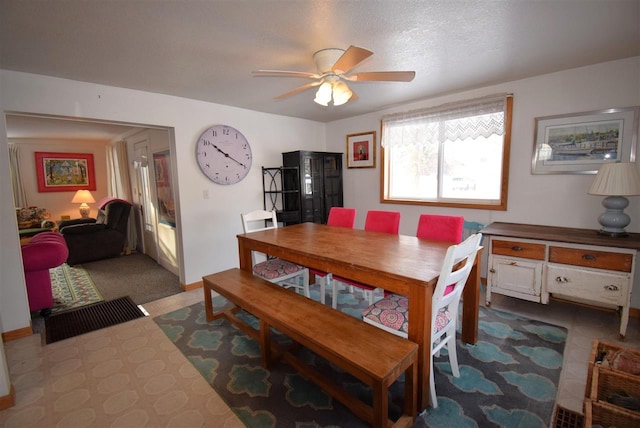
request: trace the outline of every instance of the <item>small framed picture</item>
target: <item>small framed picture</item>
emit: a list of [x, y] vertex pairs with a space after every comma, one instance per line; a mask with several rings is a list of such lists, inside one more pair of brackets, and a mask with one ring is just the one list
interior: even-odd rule
[[366, 133], [350, 134], [346, 136], [347, 153], [347, 168], [375, 168], [376, 148], [376, 131], [364, 132]]
[[634, 162], [636, 152], [639, 107], [631, 107], [535, 118], [534, 148], [532, 162], [532, 174], [595, 174], [602, 163], [625, 162]]

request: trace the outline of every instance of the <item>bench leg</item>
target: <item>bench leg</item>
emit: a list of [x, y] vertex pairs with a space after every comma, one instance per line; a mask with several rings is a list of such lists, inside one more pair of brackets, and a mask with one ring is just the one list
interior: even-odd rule
[[270, 331], [270, 327], [267, 323], [260, 319], [260, 340], [262, 359], [262, 364], [265, 369], [269, 368], [271, 361], [271, 350]]
[[418, 384], [417, 367], [417, 361], [409, 367], [405, 372], [405, 397], [404, 410], [405, 414], [411, 417], [411, 418], [415, 418], [417, 411], [417, 388]]
[[388, 388], [384, 386], [380, 383], [375, 383], [373, 386], [373, 427], [386, 427], [388, 424]]
[[205, 313], [207, 322], [211, 322], [214, 318], [211, 291], [205, 284], [203, 287], [204, 293]]

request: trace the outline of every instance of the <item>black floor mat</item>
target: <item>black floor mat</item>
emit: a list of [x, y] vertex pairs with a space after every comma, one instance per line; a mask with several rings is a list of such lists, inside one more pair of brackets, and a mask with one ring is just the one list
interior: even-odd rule
[[45, 319], [45, 325], [46, 343], [48, 344], [79, 335], [146, 316], [130, 298], [126, 296], [114, 300], [103, 302], [50, 316]]

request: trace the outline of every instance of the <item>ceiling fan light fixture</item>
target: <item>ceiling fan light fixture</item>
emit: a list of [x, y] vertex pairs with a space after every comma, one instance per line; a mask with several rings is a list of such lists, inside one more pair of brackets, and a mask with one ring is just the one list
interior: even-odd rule
[[323, 106], [328, 106], [328, 104], [331, 100], [332, 96], [332, 86], [330, 82], [324, 81], [320, 86], [317, 92], [315, 97], [314, 102]]
[[352, 96], [352, 92], [344, 82], [340, 81], [334, 85], [333, 90], [333, 105], [336, 106], [342, 105], [348, 102]]

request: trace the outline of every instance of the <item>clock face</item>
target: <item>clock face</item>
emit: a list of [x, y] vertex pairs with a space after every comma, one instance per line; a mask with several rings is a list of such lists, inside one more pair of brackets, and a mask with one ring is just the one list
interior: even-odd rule
[[234, 184], [239, 182], [246, 177], [250, 170], [252, 162], [252, 153], [249, 143], [242, 133], [230, 126], [222, 125], [215, 125], [205, 130], [198, 140], [196, 150], [196, 157], [200, 168], [209, 179], [216, 183], [224, 185]]

